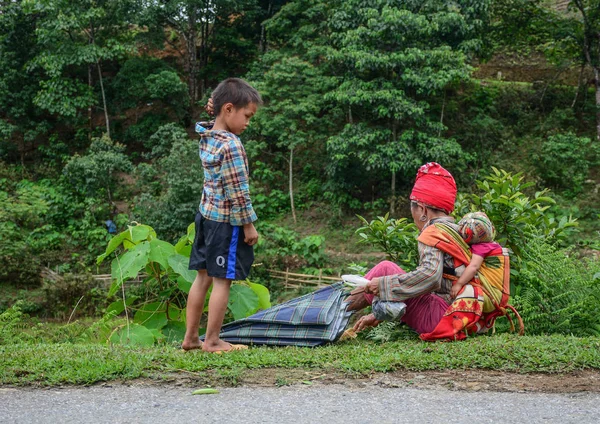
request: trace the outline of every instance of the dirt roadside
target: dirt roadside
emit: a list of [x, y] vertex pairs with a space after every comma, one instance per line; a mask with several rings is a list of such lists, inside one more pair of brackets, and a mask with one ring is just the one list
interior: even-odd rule
[[339, 372], [326, 372], [314, 370], [267, 368], [240, 372], [224, 371], [211, 371], [200, 373], [181, 371], [151, 378], [120, 382], [116, 381], [101, 383], [102, 386], [126, 385], [131, 386], [147, 386], [166, 385], [198, 387], [198, 386], [229, 387], [239, 386], [258, 387], [266, 387], [300, 385], [326, 385], [333, 384], [361, 388], [372, 386], [387, 387], [408, 387], [424, 389], [443, 389], [457, 391], [531, 392], [540, 393], [572, 393], [585, 392], [600, 393], [600, 370], [588, 370], [554, 374], [542, 373], [524, 374], [500, 371], [480, 370], [456, 370], [416, 372], [408, 371], [399, 371], [387, 373], [373, 373], [369, 375], [350, 376]]

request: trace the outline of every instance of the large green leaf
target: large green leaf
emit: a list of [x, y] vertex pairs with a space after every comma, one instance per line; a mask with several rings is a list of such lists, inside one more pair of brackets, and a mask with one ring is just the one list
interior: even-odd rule
[[133, 323], [128, 326], [124, 326], [114, 331], [109, 340], [113, 344], [117, 344], [134, 346], [147, 347], [151, 346], [155, 343], [155, 338], [151, 331], [145, 327], [138, 324]]
[[169, 266], [168, 262], [168, 258], [176, 253], [174, 246], [167, 242], [154, 238], [149, 242], [150, 247], [149, 260], [158, 263], [166, 270]]
[[129, 231], [125, 231], [115, 236], [110, 240], [104, 253], [97, 257], [97, 264], [99, 264], [111, 253], [125, 240], [130, 236]]
[[233, 284], [231, 285], [228, 308], [233, 315], [234, 319], [241, 319], [253, 314], [259, 309], [259, 298], [251, 288], [247, 286], [239, 284]]
[[114, 311], [117, 315], [121, 314], [125, 309], [125, 306], [130, 307], [134, 300], [135, 300], [139, 297], [136, 296], [131, 296], [127, 297], [125, 302], [121, 299], [115, 301], [110, 304], [107, 308], [106, 313]]
[[147, 240], [149, 236], [155, 239], [156, 233], [152, 227], [145, 225], [139, 224], [134, 226], [129, 226], [130, 240], [134, 243], [144, 240]]
[[186, 279], [181, 276], [178, 276], [177, 281], [177, 285], [180, 290], [187, 294], [189, 294], [190, 288], [191, 290], [192, 283], [188, 282]]
[[163, 327], [167, 324], [166, 308], [164, 302], [154, 302], [148, 304], [142, 305], [140, 309], [134, 314], [134, 323], [140, 324], [148, 328], [155, 328], [159, 329]]
[[270, 296], [269, 290], [263, 285], [256, 283], [247, 282], [249, 286], [256, 295], [257, 295], [259, 300], [259, 304], [258, 309], [262, 310], [267, 309], [271, 307]]
[[176, 341], [180, 341], [184, 338], [186, 330], [185, 322], [180, 321], [169, 321], [165, 327], [161, 330], [165, 337], [167, 343], [171, 343]]
[[187, 237], [190, 242], [193, 243], [195, 238], [195, 223], [192, 223], [188, 226], [187, 231]]
[[184, 256], [180, 254], [176, 254], [169, 257], [168, 262], [174, 271], [183, 277], [187, 281], [191, 283], [195, 280], [198, 271], [190, 270], [188, 269], [189, 263], [189, 258]]
[[144, 242], [139, 244], [119, 257], [114, 259], [111, 264], [111, 275], [114, 282], [109, 291], [109, 296], [114, 295], [123, 282], [128, 279], [136, 277], [139, 271], [144, 268], [148, 260], [150, 246], [148, 242]]

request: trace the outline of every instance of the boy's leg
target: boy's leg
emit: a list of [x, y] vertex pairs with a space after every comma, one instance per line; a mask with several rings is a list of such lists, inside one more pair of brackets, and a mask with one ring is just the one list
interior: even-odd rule
[[228, 279], [213, 277], [213, 287], [209, 301], [209, 305], [207, 329], [202, 349], [209, 352], [232, 350], [231, 344], [224, 341], [219, 338], [220, 333], [227, 307], [230, 289], [231, 280]]
[[186, 311], [186, 333], [182, 345], [183, 350], [197, 349], [201, 347], [199, 339], [199, 329], [200, 321], [204, 308], [206, 294], [212, 283], [213, 278], [209, 277], [206, 270], [199, 270], [188, 295]]

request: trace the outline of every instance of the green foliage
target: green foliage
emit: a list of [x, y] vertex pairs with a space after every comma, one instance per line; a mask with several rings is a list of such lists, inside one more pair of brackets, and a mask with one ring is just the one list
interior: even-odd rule
[[152, 57], [132, 57], [125, 62], [112, 82], [110, 86], [113, 102], [118, 110], [135, 109], [144, 109], [148, 105], [158, 101], [158, 108], [167, 107], [177, 119], [182, 119], [185, 115], [189, 101], [189, 96], [186, 84], [179, 77], [175, 69], [171, 68], [166, 62]]
[[[194, 217], [201, 199], [203, 188], [203, 173], [202, 164], [198, 155], [198, 147], [195, 141], [190, 140], [182, 129], [174, 124], [169, 124], [160, 128], [149, 140], [148, 144], [152, 149], [150, 156], [157, 157], [152, 164], [139, 164], [136, 169], [141, 193], [137, 199], [134, 214], [135, 219], [148, 223], [160, 233], [166, 240], [175, 241], [181, 233], [185, 231], [189, 223]], [[162, 158], [163, 152], [169, 153]]]
[[542, 145], [540, 153], [532, 158], [539, 174], [545, 183], [549, 186], [562, 189], [570, 198], [582, 192], [584, 182], [588, 177], [589, 168], [599, 163], [598, 149], [596, 143], [592, 143], [588, 137], [578, 137], [573, 133], [550, 135]]
[[112, 203], [113, 198], [113, 194], [120, 180], [119, 174], [123, 172], [127, 172], [132, 170], [132, 165], [129, 159], [124, 153], [125, 147], [117, 142], [113, 142], [108, 136], [105, 135], [100, 138], [94, 138], [85, 156], [81, 156], [77, 155], [73, 156], [65, 166], [63, 171], [65, 176], [75, 191], [87, 196], [98, 197], [102, 197], [106, 196], [108, 203]]
[[257, 262], [267, 263], [269, 267], [294, 268], [299, 268], [306, 265], [314, 267], [320, 267], [325, 263], [326, 255], [324, 251], [324, 245], [325, 237], [318, 235], [312, 235], [302, 238], [295, 231], [282, 227], [269, 224], [263, 224], [259, 223], [258, 229], [261, 237], [257, 246], [256, 251]]
[[459, 196], [454, 214], [459, 219], [466, 213], [479, 210], [485, 212], [494, 224], [497, 232], [496, 241], [509, 248], [519, 256], [523, 247], [533, 238], [542, 238], [551, 242], [555, 240], [564, 240], [568, 235], [571, 229], [577, 225], [576, 219], [566, 216], [554, 216], [548, 210], [555, 202], [549, 195], [549, 190], [545, 189], [534, 194], [532, 198], [523, 192], [534, 184], [525, 181], [521, 173], [514, 174], [492, 167], [493, 172], [482, 180], [477, 180], [476, 185], [481, 194], [474, 193], [467, 195]]
[[577, 336], [600, 335], [600, 317], [597, 312], [600, 302], [600, 262], [596, 260], [585, 260], [571, 256], [540, 240], [533, 240], [522, 248], [522, 258], [523, 264], [520, 270], [513, 302], [522, 316], [527, 334], [572, 334]]
[[35, 99], [35, 104], [51, 113], [73, 118], [83, 110], [95, 104], [97, 100], [90, 80], [92, 76], [101, 74], [101, 64], [106, 61], [118, 59], [135, 50], [132, 41], [132, 30], [128, 20], [133, 12], [133, 2], [126, 0], [110, 0], [98, 4], [83, 0], [72, 1], [60, 0], [23, 1], [24, 8], [32, 15], [37, 17], [36, 24], [37, 41], [43, 48], [31, 62], [30, 67], [34, 69], [39, 68], [45, 72], [46, 78], [40, 81], [40, 88]]
[[89, 274], [74, 274], [68, 273], [58, 277], [54, 280], [45, 280], [42, 286], [43, 299], [42, 314], [47, 317], [58, 318], [63, 320], [72, 319], [76, 319], [80, 317], [91, 317], [96, 315], [108, 305], [106, 294], [106, 290], [100, 282], [96, 280]]
[[[115, 328], [109, 338], [110, 343], [137, 346], [148, 346], [158, 342], [181, 340], [185, 332], [185, 308], [186, 296], [197, 275], [196, 271], [188, 270], [190, 246], [194, 239], [194, 224], [189, 225], [187, 232], [176, 245], [160, 240], [152, 227], [140, 224], [129, 226], [127, 230], [115, 236], [109, 243], [104, 254], [98, 256], [97, 263], [101, 264], [108, 256], [115, 256], [111, 263], [111, 276], [113, 281], [108, 293], [110, 297], [121, 291], [122, 297], [107, 307], [109, 312], [120, 313], [126, 310], [133, 310], [133, 324], [129, 321]], [[253, 314], [260, 308], [270, 308], [269, 292], [263, 285], [247, 282], [232, 285], [229, 299], [228, 308], [235, 320]], [[126, 298], [124, 286], [125, 282], [136, 277], [140, 272], [145, 272], [147, 276], [143, 281], [147, 292], [143, 298]]]
[[383, 217], [379, 217], [369, 222], [361, 216], [358, 217], [364, 225], [355, 231], [361, 238], [359, 242], [373, 245], [385, 252], [389, 260], [402, 265], [409, 269], [413, 269], [417, 266], [418, 256], [416, 238], [418, 234], [418, 230], [415, 224], [410, 222], [406, 218], [394, 219], [387, 214]]
[[[275, 349], [268, 347], [255, 347], [245, 352], [233, 352], [227, 355], [201, 355], [182, 355], [179, 349], [172, 346], [138, 347], [86, 343], [46, 342], [48, 333], [54, 332], [52, 327], [44, 326], [46, 336], [41, 333], [34, 346], [23, 341], [23, 332], [19, 333], [21, 342], [3, 344], [4, 338], [0, 338], [0, 352], [4, 364], [0, 371], [0, 385], [63, 386], [67, 384], [89, 385], [108, 381], [127, 381], [142, 377], [152, 377], [159, 381], [181, 370], [202, 376], [203, 385], [221, 385], [237, 381], [260, 368], [275, 368], [279, 370], [281, 382], [296, 383], [306, 380], [306, 369], [321, 374], [334, 371], [353, 379], [358, 375], [372, 376], [373, 372], [449, 370], [496, 370], [517, 373], [567, 373], [600, 368], [600, 339], [596, 337], [579, 338], [571, 336], [519, 336], [502, 334], [491, 337], [477, 337], [458, 343], [424, 343], [415, 336], [395, 342], [377, 343], [360, 340], [333, 344], [317, 348], [297, 348]], [[297, 380], [287, 372], [292, 369], [299, 370]], [[41, 349], [45, 355], [40, 358]]]

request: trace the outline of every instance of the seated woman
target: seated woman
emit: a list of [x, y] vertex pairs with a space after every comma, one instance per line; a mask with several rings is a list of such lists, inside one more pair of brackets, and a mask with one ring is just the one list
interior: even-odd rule
[[[445, 315], [452, 301], [451, 293], [452, 281], [448, 276], [455, 275], [453, 257], [437, 248], [418, 241], [419, 265], [414, 271], [407, 273], [394, 263], [387, 261], [381, 262], [368, 272], [364, 277], [370, 281], [364, 289], [356, 289], [348, 299], [350, 303], [349, 310], [360, 310], [374, 302], [403, 302], [407, 305], [398, 318], [422, 336], [433, 331]], [[419, 169], [413, 189], [410, 196], [412, 217], [420, 232], [434, 223], [443, 223], [458, 231], [458, 227], [450, 215], [453, 210], [457, 191], [455, 182], [451, 174], [439, 164], [433, 162], [424, 165]], [[353, 327], [354, 331], [360, 331], [368, 327], [378, 326], [381, 318], [372, 313], [360, 318]], [[470, 296], [476, 299], [468, 304], [477, 309], [479, 304], [477, 291], [470, 290]], [[461, 316], [461, 326], [455, 333], [459, 333], [466, 325]], [[481, 315], [481, 311], [471, 311]]]

